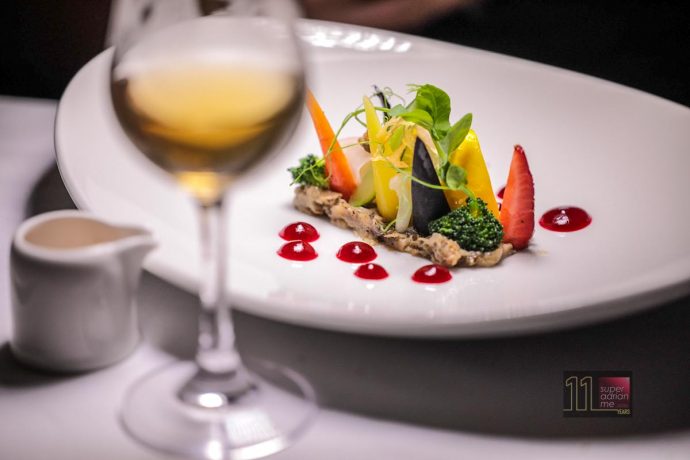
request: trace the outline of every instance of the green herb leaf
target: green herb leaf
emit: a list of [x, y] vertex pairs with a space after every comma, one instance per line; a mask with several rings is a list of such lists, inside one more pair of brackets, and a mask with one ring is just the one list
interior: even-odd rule
[[467, 113], [460, 120], [453, 125], [444, 138], [439, 141], [440, 145], [448, 156], [457, 149], [464, 140], [469, 132], [472, 122], [472, 113]]
[[404, 106], [400, 104], [399, 104], [397, 105], [396, 105], [390, 109], [389, 114], [391, 117], [395, 117], [400, 116], [408, 111], [408, 109]]
[[416, 97], [407, 107], [409, 111], [420, 110], [428, 113], [432, 121], [429, 127], [424, 126], [431, 131], [434, 138], [439, 139], [443, 138], [450, 128], [449, 118], [451, 109], [450, 98], [447, 93], [439, 88], [429, 84], [416, 87]]
[[453, 190], [462, 190], [466, 188], [467, 184], [467, 173], [465, 169], [457, 165], [448, 163], [447, 169], [445, 173], [445, 182], [448, 187]]
[[405, 120], [416, 124], [421, 126], [430, 131], [433, 129], [434, 120], [431, 115], [427, 112], [423, 110], [419, 109], [413, 109], [409, 110], [405, 113], [398, 115]]

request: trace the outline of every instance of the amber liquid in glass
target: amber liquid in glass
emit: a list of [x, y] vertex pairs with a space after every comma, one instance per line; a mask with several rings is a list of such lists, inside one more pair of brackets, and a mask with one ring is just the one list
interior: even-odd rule
[[194, 64], [153, 68], [114, 82], [111, 89], [115, 110], [126, 132], [142, 152], [157, 165], [174, 175], [181, 184], [201, 201], [211, 201], [218, 198], [234, 175], [241, 173], [270, 152], [289, 130], [301, 103], [303, 91], [300, 77], [277, 70], [247, 67], [220, 63]]

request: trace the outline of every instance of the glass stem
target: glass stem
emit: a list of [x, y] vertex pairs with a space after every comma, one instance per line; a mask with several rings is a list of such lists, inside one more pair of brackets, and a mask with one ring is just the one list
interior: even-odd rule
[[201, 247], [201, 261], [202, 267], [199, 293], [201, 304], [196, 362], [200, 369], [210, 374], [226, 375], [235, 373], [240, 365], [240, 358], [235, 346], [235, 337], [229, 304], [226, 294], [227, 266], [227, 254], [224, 212], [224, 201], [222, 197], [211, 203], [201, 203], [199, 207]]
[[235, 345], [235, 337], [229, 302], [226, 296], [227, 264], [226, 237], [223, 201], [222, 197], [216, 201], [199, 203], [201, 250], [201, 263], [200, 298], [201, 304], [198, 327], [198, 342], [196, 356], [197, 372], [178, 390], [178, 397], [183, 401], [197, 407], [213, 408], [228, 406], [256, 387], [243, 368], [240, 356]]

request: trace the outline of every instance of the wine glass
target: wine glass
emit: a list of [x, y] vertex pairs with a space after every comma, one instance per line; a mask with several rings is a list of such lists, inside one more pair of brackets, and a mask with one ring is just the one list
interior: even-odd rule
[[200, 1], [202, 16], [188, 20], [170, 9], [168, 0], [145, 0], [135, 22], [117, 39], [110, 76], [112, 100], [118, 120], [130, 139], [147, 158], [171, 175], [191, 196], [199, 209], [202, 256], [198, 345], [195, 362], [177, 362], [148, 374], [129, 389], [121, 411], [121, 420], [129, 435], [152, 448], [187, 457], [215, 459], [246, 459], [263, 457], [289, 446], [306, 428], [315, 413], [314, 391], [303, 377], [277, 364], [255, 362], [250, 373], [237, 351], [226, 288], [226, 230], [223, 225], [224, 196], [235, 180], [263, 159], [291, 134], [303, 107], [304, 82], [303, 61], [292, 27], [293, 17], [288, 0]]

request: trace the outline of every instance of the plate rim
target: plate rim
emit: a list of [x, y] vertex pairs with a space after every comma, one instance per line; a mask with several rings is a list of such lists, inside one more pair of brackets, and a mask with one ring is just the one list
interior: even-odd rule
[[[266, 308], [260, 299], [252, 299], [235, 293], [233, 307], [245, 312], [292, 324], [336, 331], [379, 336], [430, 338], [486, 338], [512, 336], [546, 332], [596, 323], [635, 314], [645, 310], [658, 307], [690, 293], [690, 277], [683, 277], [645, 290], [580, 306], [561, 309], [551, 312], [525, 315], [512, 318], [493, 319], [463, 323], [453, 323], [446, 329], [444, 324], [422, 324], [411, 328], [409, 324], [389, 325], [383, 330], [379, 322], [369, 327], [362, 325], [354, 327], [352, 323], [341, 324], [334, 320], [332, 315], [319, 315], [305, 319], [304, 315], [297, 317], [289, 315], [286, 305], [276, 309]], [[550, 72], [566, 73], [576, 77], [636, 93], [689, 114], [690, 108], [678, 103], [644, 91], [590, 75], [512, 56], [418, 36], [366, 27], [326, 21], [299, 20], [307, 25], [353, 29], [405, 38], [415, 42], [421, 42], [450, 49], [457, 49], [532, 66], [541, 67]], [[57, 104], [53, 136], [57, 166], [66, 188], [78, 208], [98, 214], [97, 210], [91, 208], [79, 189], [66, 164], [65, 154], [60, 147], [60, 133], [64, 99], [76, 80], [99, 59], [112, 52], [112, 48], [108, 48], [92, 58], [74, 75]], [[146, 259], [145, 270], [189, 292], [195, 292], [197, 283], [175, 268], [153, 259]], [[573, 321], [572, 315], [580, 317]]]

